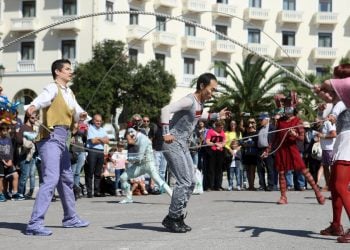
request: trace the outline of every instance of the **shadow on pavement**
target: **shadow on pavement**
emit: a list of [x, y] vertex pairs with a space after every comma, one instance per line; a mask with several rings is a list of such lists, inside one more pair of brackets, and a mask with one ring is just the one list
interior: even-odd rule
[[0, 228], [11, 229], [23, 232], [25, 231], [27, 224], [23, 223], [18, 223], [4, 222], [0, 222]]
[[[166, 228], [155, 226], [149, 226], [145, 225], [142, 223], [127, 223], [129, 224], [124, 224], [118, 225], [111, 227], [105, 227], [106, 229], [119, 230], [135, 229], [144, 230], [148, 230], [162, 232], [169, 232]], [[157, 224], [159, 223], [158, 221]]]
[[262, 227], [242, 226], [236, 226], [236, 228], [241, 228], [240, 232], [243, 232], [252, 231], [252, 233], [251, 237], [259, 237], [261, 233], [267, 232], [271, 232], [280, 234], [284, 234], [289, 236], [293, 236], [307, 238], [317, 239], [330, 240], [334, 241], [334, 238], [331, 238], [319, 237], [320, 235], [319, 234], [316, 238], [315, 235], [316, 233], [312, 231], [299, 230], [281, 229], [266, 228]]

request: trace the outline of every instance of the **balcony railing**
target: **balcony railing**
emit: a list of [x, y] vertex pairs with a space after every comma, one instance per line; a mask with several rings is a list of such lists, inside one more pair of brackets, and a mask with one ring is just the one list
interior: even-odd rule
[[155, 0], [155, 6], [156, 8], [161, 7], [174, 8], [178, 6], [178, 0]]
[[226, 53], [230, 54], [235, 52], [235, 45], [231, 42], [227, 40], [214, 40], [216, 41], [212, 41], [212, 54], [222, 53]]
[[206, 40], [207, 39], [198, 37], [192, 36], [182, 37], [182, 48], [186, 50], [186, 49], [201, 50], [205, 49]]
[[328, 24], [334, 25], [338, 23], [338, 15], [337, 13], [329, 12], [317, 12], [315, 15], [315, 22], [317, 25]]
[[[269, 51], [269, 46], [264, 44], [256, 43], [249, 43], [245, 45], [251, 50], [259, 54], [270, 56], [271, 56], [270, 49]], [[252, 52], [245, 49], [243, 51], [243, 55], [245, 56]]]
[[[73, 20], [75, 21], [72, 21], [62, 24], [52, 27], [53, 30], [67, 30], [80, 31], [80, 23], [82, 23], [78, 20]], [[54, 23], [67, 20], [72, 18], [77, 17], [74, 15], [72, 16], [54, 16], [53, 15], [52, 20]]]
[[183, 3], [183, 11], [186, 12], [198, 12], [209, 11], [208, 7], [209, 8], [206, 0], [185, 0]]
[[300, 23], [302, 22], [303, 12], [299, 11], [296, 11], [284, 10], [279, 13], [279, 21], [282, 23]]
[[19, 61], [17, 67], [17, 71], [22, 72], [34, 72], [35, 70], [35, 61], [33, 60], [21, 60], [23, 61]]
[[279, 57], [284, 58], [298, 58], [302, 57], [302, 49], [301, 47], [291, 46], [282, 46], [282, 48], [279, 48]]
[[237, 13], [237, 7], [233, 5], [218, 3], [216, 4], [214, 4], [212, 9], [213, 11], [213, 16], [216, 17], [231, 17], [236, 15]]
[[155, 46], [162, 46], [160, 45], [167, 46], [175, 46], [177, 41], [176, 41], [177, 39], [176, 34], [171, 33], [167, 32], [162, 32], [162, 31], [160, 32], [155, 32], [154, 35], [154, 41], [153, 41]]
[[313, 53], [314, 51], [314, 59], [317, 60], [333, 60], [337, 58], [337, 50], [336, 48], [324, 47], [316, 47], [318, 48], [314, 48]]
[[37, 20], [34, 16], [33, 18], [15, 18], [11, 19], [12, 26], [11, 27], [11, 31], [33, 31], [37, 29]]
[[246, 19], [250, 20], [254, 20], [265, 21], [269, 19], [269, 11], [268, 9], [264, 9], [251, 7], [245, 10], [245, 15]]
[[149, 39], [149, 35], [146, 33], [149, 32], [149, 28], [144, 27], [139, 25], [130, 25], [128, 26], [127, 27], [127, 39], [128, 41], [137, 40], [145, 41]]
[[183, 75], [183, 79], [182, 83], [179, 84], [179, 86], [188, 87], [190, 87], [192, 83], [196, 76], [191, 74], [185, 74]]

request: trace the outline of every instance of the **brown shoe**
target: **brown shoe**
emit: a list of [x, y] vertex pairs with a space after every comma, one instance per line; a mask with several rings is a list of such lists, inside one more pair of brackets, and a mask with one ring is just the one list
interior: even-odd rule
[[350, 228], [345, 235], [344, 233], [344, 235], [337, 238], [337, 241], [340, 243], [350, 243]]
[[320, 231], [321, 236], [322, 235], [335, 236], [342, 236], [344, 235], [344, 231], [342, 225], [336, 226], [332, 223], [331, 224], [331, 225], [325, 229]]

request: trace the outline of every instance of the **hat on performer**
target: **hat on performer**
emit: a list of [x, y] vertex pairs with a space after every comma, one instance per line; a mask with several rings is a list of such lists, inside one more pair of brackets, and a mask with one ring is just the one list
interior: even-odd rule
[[347, 108], [349, 108], [350, 106], [350, 77], [346, 78], [340, 79], [331, 79], [331, 84], [333, 88], [339, 97], [344, 103]]

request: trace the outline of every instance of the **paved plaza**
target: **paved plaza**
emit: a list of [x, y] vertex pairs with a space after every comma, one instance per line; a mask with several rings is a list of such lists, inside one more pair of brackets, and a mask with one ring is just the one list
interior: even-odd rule
[[[77, 205], [80, 216], [91, 221], [91, 225], [87, 228], [75, 229], [66, 229], [61, 227], [62, 209], [59, 201], [52, 202], [46, 217], [46, 226], [53, 231], [53, 235], [48, 237], [28, 236], [22, 234], [30, 215], [34, 200], [17, 201], [8, 201], [0, 204], [1, 213], [0, 228], [0, 249], [71, 249], [202, 249], [339, 249], [349, 249], [349, 245], [336, 243], [336, 237], [325, 237], [318, 234], [319, 230], [327, 226], [331, 218], [331, 203], [329, 199], [324, 206], [318, 205], [311, 189], [303, 192], [288, 191], [289, 204], [282, 206], [275, 203], [279, 197], [279, 192], [247, 191], [214, 191], [192, 196], [189, 204], [186, 222], [193, 227], [193, 231], [183, 234], [175, 234], [166, 231], [160, 223], [168, 211], [169, 197], [165, 195], [134, 196], [135, 203], [121, 205], [116, 202], [122, 198], [109, 196], [103, 198], [79, 199]], [[349, 221], [343, 213], [343, 224], [349, 228]]]

